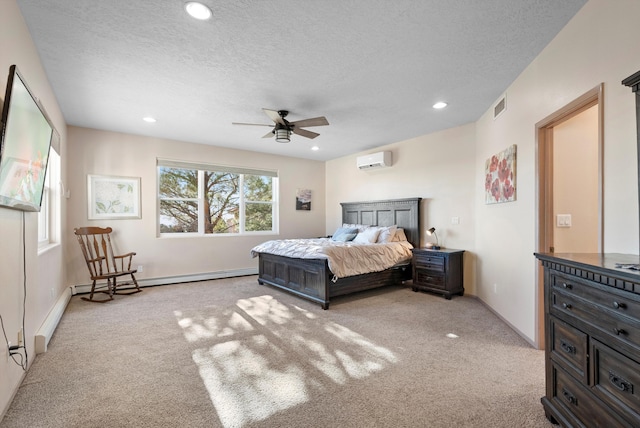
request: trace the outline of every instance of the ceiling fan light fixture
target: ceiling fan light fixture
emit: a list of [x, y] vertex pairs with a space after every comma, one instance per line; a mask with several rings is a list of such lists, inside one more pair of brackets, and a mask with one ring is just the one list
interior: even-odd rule
[[290, 141], [290, 133], [288, 129], [284, 128], [279, 128], [275, 130], [275, 132], [276, 142], [283, 143], [289, 143]]
[[212, 12], [210, 8], [203, 4], [199, 2], [192, 1], [186, 3], [184, 7], [187, 13], [194, 18], [200, 20], [207, 20], [211, 18]]

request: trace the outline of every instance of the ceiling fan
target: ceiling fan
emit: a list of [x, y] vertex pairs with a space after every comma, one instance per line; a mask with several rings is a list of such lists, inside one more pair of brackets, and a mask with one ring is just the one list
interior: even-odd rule
[[302, 127], [323, 126], [330, 124], [324, 116], [313, 118], [300, 120], [292, 122], [287, 121], [286, 116], [290, 113], [286, 110], [272, 110], [263, 108], [263, 110], [273, 121], [275, 125], [233, 122], [232, 124], [237, 125], [262, 126], [274, 126], [270, 132], [263, 136], [263, 138], [270, 138], [275, 136], [277, 142], [286, 143], [290, 142], [290, 137], [291, 133], [312, 139], [320, 135], [320, 134], [304, 129]]

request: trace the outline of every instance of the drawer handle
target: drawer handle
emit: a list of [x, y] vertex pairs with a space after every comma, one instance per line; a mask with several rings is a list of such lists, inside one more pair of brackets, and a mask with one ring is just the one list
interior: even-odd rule
[[613, 307], [616, 309], [624, 309], [626, 308], [626, 304], [625, 303], [621, 303], [616, 301], [613, 302]]
[[561, 348], [565, 353], [572, 354], [576, 354], [576, 347], [568, 343], [563, 340], [561, 340]]
[[633, 384], [622, 378], [610, 371], [609, 374], [609, 381], [618, 389], [623, 392], [626, 392], [633, 393]]
[[614, 327], [613, 330], [616, 335], [625, 335], [628, 333], [623, 329], [619, 329]]
[[576, 397], [564, 388], [562, 389], [562, 393], [564, 397], [570, 404], [577, 405], [577, 401]]
[[571, 309], [572, 307], [572, 305], [567, 303], [562, 303], [562, 307], [565, 309]]
[[572, 285], [570, 284], [564, 283], [562, 284], [563, 288], [568, 289], [572, 289]]

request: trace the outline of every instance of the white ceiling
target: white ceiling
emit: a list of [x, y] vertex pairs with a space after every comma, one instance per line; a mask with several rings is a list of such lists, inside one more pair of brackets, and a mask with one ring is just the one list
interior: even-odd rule
[[[17, 0], [31, 33], [68, 125], [72, 125], [319, 160], [327, 160], [475, 121], [482, 115], [584, 4], [586, 0], [266, 0], [202, 1], [214, 11], [211, 21], [197, 21], [185, 14], [183, 0]], [[288, 121], [325, 116], [331, 125], [307, 129], [322, 134], [313, 140], [294, 135], [288, 145], [261, 138], [270, 128], [231, 125], [235, 122], [271, 123], [261, 108], [290, 110]], [[433, 110], [431, 105], [440, 100], [450, 103], [444, 110]], [[154, 125], [141, 121], [148, 114], [158, 119]]]

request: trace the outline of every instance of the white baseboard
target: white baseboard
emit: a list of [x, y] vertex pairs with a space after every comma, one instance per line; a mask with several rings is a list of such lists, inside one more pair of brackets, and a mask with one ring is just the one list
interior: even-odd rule
[[[258, 268], [244, 268], [246, 269], [241, 269], [193, 274], [154, 278], [137, 279], [138, 285], [141, 287], [145, 287], [190, 282], [209, 280], [252, 275], [258, 274]], [[91, 284], [79, 284], [70, 287], [73, 295], [80, 294], [90, 293], [91, 289]], [[133, 288], [133, 286], [123, 286], [123, 289], [129, 288]], [[96, 287], [101, 286], [98, 283]]]
[[46, 352], [48, 344], [71, 298], [72, 293], [70, 289], [65, 289], [61, 296], [60, 296], [40, 327], [36, 333], [35, 338], [35, 353], [40, 354]]
[[542, 350], [542, 348], [511, 323], [495, 310], [483, 300], [477, 296], [469, 296], [476, 298], [480, 302], [490, 311], [506, 324], [516, 333], [523, 338], [526, 342], [530, 344], [531, 347], [538, 350]]

